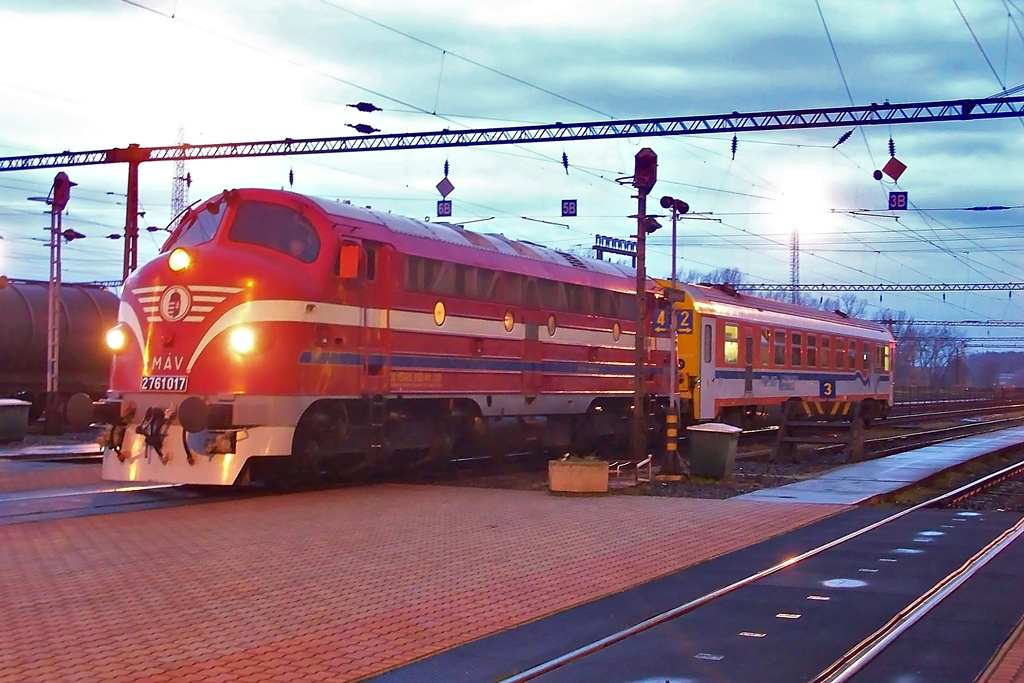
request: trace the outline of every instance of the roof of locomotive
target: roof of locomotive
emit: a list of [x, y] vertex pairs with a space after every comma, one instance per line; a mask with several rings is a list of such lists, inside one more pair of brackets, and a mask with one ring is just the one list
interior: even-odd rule
[[[819, 322], [816, 326], [826, 331], [830, 328], [840, 333], [840, 328], [831, 328], [832, 323], [846, 330], [852, 327], [863, 330], [876, 339], [893, 340], [892, 333], [883, 325], [873, 321], [851, 317], [840, 312], [830, 312], [806, 306], [751, 295], [735, 291], [727, 285], [690, 284], [680, 283], [678, 285], [691, 299], [696, 309], [706, 313], [719, 312], [742, 316], [752, 321], [763, 322], [790, 322], [795, 318], [805, 321], [812, 320]], [[665, 281], [658, 281], [666, 287], [670, 284]]]
[[398, 215], [355, 206], [350, 203], [313, 197], [308, 197], [329, 215], [378, 225], [388, 230], [392, 236], [388, 241], [395, 244], [403, 251], [425, 255], [424, 246], [431, 244], [445, 243], [475, 250], [481, 255], [480, 265], [486, 264], [487, 254], [498, 254], [506, 256], [527, 259], [545, 264], [617, 278], [635, 281], [635, 270], [630, 267], [588, 257], [575, 255], [523, 240], [512, 240], [501, 234], [473, 232], [460, 225], [446, 222], [426, 222]]

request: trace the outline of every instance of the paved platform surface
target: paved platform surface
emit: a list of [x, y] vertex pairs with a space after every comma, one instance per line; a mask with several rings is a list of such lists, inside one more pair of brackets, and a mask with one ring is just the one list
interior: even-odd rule
[[881, 458], [845, 466], [811, 479], [772, 489], [764, 489], [740, 496], [734, 500], [772, 502], [791, 502], [853, 505], [894, 492], [964, 462], [989, 453], [1024, 443], [1024, 426], [955, 440]]
[[625, 496], [575, 498], [533, 492], [430, 486], [378, 485], [24, 524], [0, 528], [0, 679], [7, 681], [78, 680], [157, 681], [219, 681], [356, 680], [487, 635], [606, 596], [816, 521], [846, 508], [833, 506]]
[[[102, 455], [102, 449], [89, 434], [67, 436], [65, 443], [49, 443], [40, 441], [42, 437], [30, 436], [24, 441], [0, 443], [0, 493], [7, 493], [40, 489], [63, 488], [98, 485], [102, 483], [100, 462], [56, 462], [64, 456]], [[45, 458], [52, 458], [56, 461], [46, 461]]]
[[0, 493], [8, 493], [34, 490], [99, 485], [103, 482], [100, 463], [77, 463], [21, 462], [0, 459]]

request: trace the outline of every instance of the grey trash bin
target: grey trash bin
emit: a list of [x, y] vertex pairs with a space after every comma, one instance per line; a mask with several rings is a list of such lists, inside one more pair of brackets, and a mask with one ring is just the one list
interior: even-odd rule
[[701, 477], [720, 479], [732, 474], [739, 436], [742, 430], [738, 427], [720, 423], [706, 423], [691, 426], [686, 429], [689, 442], [690, 464], [691, 475]]
[[0, 399], [0, 442], [23, 440], [27, 432], [30, 403], [16, 399]]

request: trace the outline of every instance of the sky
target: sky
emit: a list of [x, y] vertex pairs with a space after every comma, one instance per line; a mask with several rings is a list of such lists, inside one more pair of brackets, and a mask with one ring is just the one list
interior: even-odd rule
[[[0, 0], [0, 157], [177, 143], [180, 128], [189, 144], [358, 135], [351, 125], [367, 124], [384, 133], [762, 111], [987, 97], [1024, 84], [1024, 0], [636, 0], [630, 3], [563, 0], [246, 0]], [[616, 178], [632, 175], [635, 152], [649, 146], [659, 155], [658, 181], [651, 198], [667, 194], [687, 201], [693, 215], [678, 222], [677, 268], [680, 275], [737, 267], [747, 283], [789, 283], [791, 230], [800, 230], [800, 282], [807, 284], [1024, 282], [1024, 187], [1024, 122], [1014, 119], [862, 127], [836, 147], [846, 128], [739, 133], [735, 155], [728, 134], [189, 162], [189, 203], [232, 187], [281, 187], [422, 219], [436, 218], [437, 185], [448, 162], [454, 220], [476, 230], [587, 252], [597, 234], [623, 238], [635, 233], [636, 199]], [[105, 238], [124, 231], [127, 169], [123, 164], [0, 173], [0, 273], [16, 279], [48, 278], [47, 207], [27, 198], [47, 195], [57, 169], [76, 182], [63, 224], [87, 236], [63, 247], [65, 281], [120, 280], [124, 241]], [[889, 308], [923, 320], [1024, 320], [1024, 293], [864, 293], [868, 317]], [[163, 228], [170, 219], [174, 163], [154, 162], [140, 166], [141, 225]], [[671, 273], [671, 221], [648, 238], [648, 273], [663, 278]], [[907, 169], [896, 182], [871, 176], [889, 159], [890, 140]], [[140, 263], [154, 257], [166, 233], [159, 230], [139, 236]], [[907, 191], [910, 210], [887, 212], [888, 192]], [[561, 200], [577, 199], [578, 217], [561, 218]], [[1014, 334], [1003, 329], [960, 330], [971, 337]], [[369, 101], [383, 111], [363, 113], [347, 105]], [[1010, 206], [1000, 211], [968, 211], [977, 206]]]

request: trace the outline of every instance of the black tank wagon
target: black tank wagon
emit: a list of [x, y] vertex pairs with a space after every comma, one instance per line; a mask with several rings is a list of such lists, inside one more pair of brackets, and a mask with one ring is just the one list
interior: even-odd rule
[[[45, 409], [48, 306], [48, 282], [0, 278], [0, 304], [0, 397], [19, 398], [31, 402], [30, 421], [37, 419]], [[111, 355], [105, 344], [105, 333], [117, 323], [118, 297], [115, 293], [100, 285], [62, 283], [60, 313], [60, 347], [58, 367], [58, 388], [62, 405], [74, 393], [85, 393], [97, 399], [105, 395], [109, 381]]]

